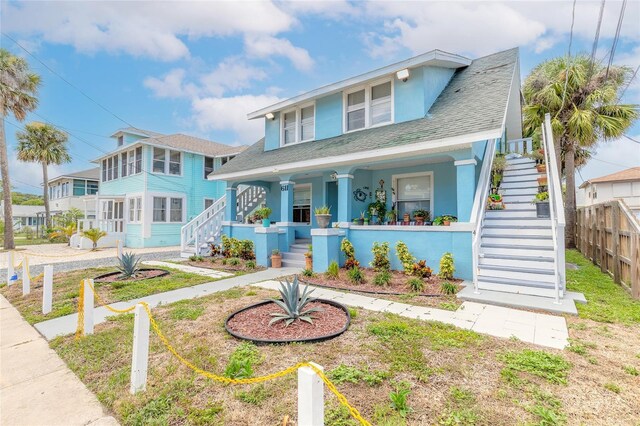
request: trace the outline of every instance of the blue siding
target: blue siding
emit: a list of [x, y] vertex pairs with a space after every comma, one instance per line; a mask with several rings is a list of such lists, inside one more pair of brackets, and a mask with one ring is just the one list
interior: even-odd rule
[[316, 102], [315, 136], [317, 140], [338, 136], [342, 134], [343, 126], [343, 98], [342, 91], [319, 99]]
[[423, 77], [424, 85], [424, 90], [425, 110], [427, 113], [435, 101], [446, 86], [455, 72], [454, 69], [435, 67], [424, 67]]
[[280, 147], [280, 112], [275, 112], [273, 121], [265, 118], [265, 151], [276, 149]]
[[394, 119], [396, 123], [413, 120], [424, 117], [426, 112], [425, 105], [425, 95], [423, 73], [424, 75], [423, 66], [415, 69], [411, 69], [409, 79], [405, 82], [395, 79], [394, 84]]

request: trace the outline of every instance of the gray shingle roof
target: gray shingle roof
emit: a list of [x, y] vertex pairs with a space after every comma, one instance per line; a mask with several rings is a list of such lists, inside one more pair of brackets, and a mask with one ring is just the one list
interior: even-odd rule
[[458, 69], [446, 87], [429, 110], [425, 118], [359, 131], [321, 140], [298, 144], [264, 152], [264, 138], [257, 142], [209, 176], [214, 176], [247, 171], [259, 168], [276, 166], [295, 162], [349, 154], [383, 148], [387, 148], [460, 136], [501, 128], [505, 115], [511, 84], [518, 59], [518, 49], [514, 48], [474, 60], [468, 67]]
[[188, 135], [180, 134], [172, 134], [172, 135], [153, 137], [139, 140], [138, 142], [146, 144], [161, 146], [165, 146], [173, 149], [192, 152], [212, 156], [218, 156], [238, 153], [246, 149], [246, 146], [232, 146], [218, 143]]
[[162, 136], [164, 134], [157, 132], [143, 129], [132, 127], [125, 127], [127, 128], [122, 128], [115, 132], [112, 136], [120, 132], [136, 134], [143, 135], [150, 137]]
[[49, 182], [52, 182], [62, 178], [70, 178], [87, 179], [98, 180], [99, 178], [100, 168], [98, 167], [93, 168], [77, 172], [63, 174], [49, 180]]

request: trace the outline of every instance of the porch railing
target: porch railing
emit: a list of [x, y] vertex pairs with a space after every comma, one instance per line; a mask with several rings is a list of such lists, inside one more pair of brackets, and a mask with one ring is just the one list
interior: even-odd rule
[[108, 233], [124, 232], [124, 219], [79, 219], [77, 222], [77, 228], [78, 232], [79, 232], [93, 228], [99, 229]]
[[523, 155], [532, 152], [533, 148], [532, 138], [522, 138], [520, 139], [516, 139], [508, 140], [504, 142], [504, 146], [501, 146], [501, 152], [505, 154], [515, 153]]
[[237, 195], [237, 216], [235, 219], [240, 222], [244, 222], [245, 217], [253, 211], [264, 199], [266, 195], [266, 192], [264, 188], [255, 186], [249, 186], [241, 189], [241, 190]]
[[476, 224], [473, 232], [472, 253], [472, 259], [474, 291], [478, 293], [478, 268], [481, 238], [481, 233], [484, 217], [485, 208], [491, 185], [491, 170], [497, 147], [499, 140], [488, 141], [485, 151], [483, 163], [478, 182], [478, 189], [476, 192], [473, 207], [471, 214], [471, 220]]
[[546, 165], [546, 171], [548, 183], [548, 192], [550, 207], [550, 215], [556, 272], [555, 270], [555, 295], [556, 303], [560, 303], [561, 292], [564, 292], [566, 279], [565, 264], [565, 220], [563, 199], [561, 185], [561, 178], [554, 146], [553, 135], [550, 119], [550, 115], [547, 112], [542, 128], [542, 141]]

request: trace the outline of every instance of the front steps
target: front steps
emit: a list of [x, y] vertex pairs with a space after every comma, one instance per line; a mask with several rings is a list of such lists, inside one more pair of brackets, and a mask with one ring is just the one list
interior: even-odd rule
[[292, 267], [304, 269], [306, 265], [305, 257], [304, 254], [308, 251], [308, 247], [311, 243], [311, 239], [296, 239], [294, 243], [290, 247], [288, 252], [282, 252], [282, 267]]
[[[532, 202], [538, 188], [537, 177], [544, 176], [537, 172], [534, 161], [527, 158], [507, 159], [507, 165], [500, 188], [505, 206], [505, 210], [486, 210], [481, 235], [480, 249], [478, 261], [478, 287], [480, 291], [510, 293], [541, 298], [555, 298], [556, 267], [551, 223], [550, 219], [537, 218], [535, 206]], [[561, 298], [564, 290], [560, 289]]]

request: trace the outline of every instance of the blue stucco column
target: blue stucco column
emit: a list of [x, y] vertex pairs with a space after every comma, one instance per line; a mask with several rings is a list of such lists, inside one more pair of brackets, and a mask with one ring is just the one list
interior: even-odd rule
[[456, 167], [457, 181], [457, 217], [460, 222], [469, 222], [470, 216], [472, 210], [476, 187], [476, 169], [477, 161], [474, 159], [457, 160], [453, 163]]
[[311, 231], [313, 251], [313, 271], [317, 273], [323, 273], [327, 271], [330, 263], [334, 261], [340, 264], [340, 241], [345, 235], [345, 231], [343, 230], [332, 228], [325, 229], [312, 229]]
[[237, 187], [228, 186], [226, 189], [225, 219], [226, 222], [237, 222]]
[[288, 223], [293, 221], [293, 212], [294, 192], [294, 188], [295, 182], [288, 180], [282, 180], [280, 183], [280, 191], [281, 213], [280, 222]]
[[255, 227], [255, 245], [256, 263], [261, 266], [267, 267], [271, 267], [271, 260], [270, 258], [273, 250], [278, 249], [279, 229], [275, 226], [267, 228], [261, 227]]
[[338, 210], [337, 221], [340, 222], [340, 226], [348, 227], [353, 220], [352, 213], [352, 191], [353, 175], [349, 174], [337, 174], [338, 188]]

